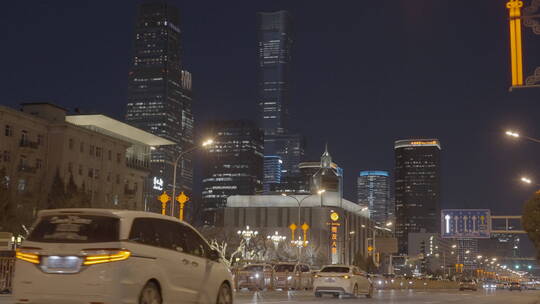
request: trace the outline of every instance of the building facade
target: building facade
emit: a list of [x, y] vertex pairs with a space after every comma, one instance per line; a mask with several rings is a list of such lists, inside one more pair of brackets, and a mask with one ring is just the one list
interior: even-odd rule
[[283, 162], [279, 156], [268, 156], [264, 155], [264, 180], [263, 184], [264, 188], [264, 192], [267, 193], [271, 192], [273, 188], [277, 185], [281, 183], [282, 167]]
[[398, 239], [398, 248], [400, 253], [407, 253], [408, 234], [424, 230], [429, 233], [437, 233], [440, 229], [439, 219], [440, 209], [440, 157], [441, 145], [437, 139], [409, 139], [396, 141], [394, 146], [395, 156], [395, 188], [396, 226], [395, 234]]
[[[254, 122], [245, 120], [229, 120], [225, 121], [209, 121], [207, 134], [215, 134], [214, 144], [207, 151], [205, 159], [203, 181], [203, 191], [202, 196], [205, 212], [212, 218], [213, 211], [225, 207], [229, 196], [234, 195], [251, 195], [262, 192], [264, 159], [263, 152], [263, 133]], [[216, 219], [209, 219], [210, 223]]]
[[[316, 195], [295, 195], [291, 196], [273, 195], [235, 196], [228, 197], [227, 208], [222, 210], [224, 219], [217, 225], [229, 231], [243, 230], [247, 226], [256, 231], [264, 238], [277, 232], [282, 235], [287, 237], [285, 241], [290, 243], [291, 239], [298, 240], [303, 240], [303, 231], [298, 227], [293, 236], [289, 226], [293, 223], [298, 226], [298, 218], [300, 214], [300, 223], [306, 223], [310, 227], [306, 231], [307, 249], [302, 249], [302, 260], [317, 265], [336, 263], [352, 263], [355, 255], [359, 253], [366, 257], [370, 254], [367, 249], [372, 243], [373, 222], [369, 220], [367, 211], [363, 211], [356, 204], [341, 198], [337, 192], [329, 192], [323, 197]], [[301, 208], [298, 208], [298, 201], [302, 201]]]
[[456, 244], [454, 240], [442, 238], [438, 233], [415, 232], [408, 235], [408, 257], [414, 260], [419, 260], [419, 271], [422, 273], [427, 273], [447, 276], [451, 274], [457, 262], [458, 254], [457, 248], [451, 248]]
[[383, 225], [392, 220], [394, 211], [394, 207], [391, 200], [390, 193], [390, 177], [388, 171], [361, 171], [357, 180], [357, 184], [358, 204], [369, 209], [371, 219], [380, 225]]
[[[139, 6], [135, 27], [133, 60], [128, 79], [128, 98], [126, 120], [131, 125], [174, 142], [174, 145], [157, 148], [152, 154], [151, 165], [151, 175], [147, 182], [151, 191], [148, 195], [155, 196], [163, 191], [153, 188], [154, 179], [163, 184], [163, 190], [171, 190], [173, 181], [174, 163], [177, 155], [193, 146], [193, 128], [194, 120], [192, 112], [192, 80], [190, 72], [182, 70], [181, 51], [181, 38], [179, 10], [173, 6], [163, 1], [144, 2]], [[191, 192], [193, 181], [192, 156], [187, 153], [178, 165], [177, 180], [177, 192], [184, 191]]]
[[[35, 215], [37, 210], [51, 208], [70, 207], [115, 208], [141, 210], [150, 210], [144, 196], [145, 181], [149, 173], [150, 148], [174, 143], [102, 115], [86, 115], [66, 116], [66, 110], [57, 106], [45, 103], [23, 103], [22, 112], [0, 106], [0, 126], [2, 130], [0, 144], [0, 169], [4, 174], [3, 178], [17, 197], [17, 216], [21, 216], [20, 222], [28, 225]], [[78, 199], [49, 198], [53, 184], [65, 186], [69, 196], [80, 194]]]

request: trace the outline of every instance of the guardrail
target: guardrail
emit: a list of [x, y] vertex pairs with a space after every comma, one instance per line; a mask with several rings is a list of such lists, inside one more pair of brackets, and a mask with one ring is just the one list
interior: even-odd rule
[[0, 252], [0, 294], [11, 293], [12, 289], [12, 282], [14, 270], [15, 262], [14, 252]]
[[313, 275], [309, 272], [283, 272], [277, 273], [274, 271], [260, 271], [258, 272], [233, 269], [232, 273], [234, 281], [234, 285], [237, 290], [246, 288], [250, 290], [274, 290], [278, 289], [287, 290], [311, 289], [313, 284]]

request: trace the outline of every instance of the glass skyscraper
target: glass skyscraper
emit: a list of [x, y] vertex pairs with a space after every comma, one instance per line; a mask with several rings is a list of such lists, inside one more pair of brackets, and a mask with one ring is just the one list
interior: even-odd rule
[[[182, 70], [181, 53], [181, 32], [179, 28], [179, 10], [166, 2], [144, 2], [139, 7], [135, 27], [133, 59], [128, 78], [128, 98], [126, 120], [129, 124], [172, 141], [177, 145], [159, 147], [151, 154], [151, 174], [146, 188], [153, 190], [152, 196], [159, 192], [171, 189], [173, 181], [173, 162], [179, 154], [193, 145], [193, 122], [191, 88], [191, 73]], [[191, 192], [193, 183], [192, 162], [190, 155], [186, 155], [183, 160], [183, 164], [179, 163], [177, 175], [177, 194], [181, 191]]]
[[395, 194], [396, 216], [396, 236], [398, 240], [398, 249], [400, 253], [407, 253], [407, 243], [408, 233], [421, 231], [431, 233], [438, 233], [440, 229], [440, 156], [441, 146], [438, 139], [407, 139], [396, 141], [394, 146], [395, 156]]
[[291, 51], [293, 43], [292, 34], [292, 21], [290, 15], [287, 11], [280, 11], [270, 13], [258, 12], [258, 23], [259, 73], [259, 104], [261, 113], [262, 123], [261, 127], [264, 131], [265, 136], [285, 133], [287, 129], [288, 108], [289, 100], [289, 73], [291, 58]]
[[208, 124], [207, 134], [215, 134], [214, 144], [207, 151], [204, 166], [203, 191], [202, 195], [207, 223], [214, 224], [217, 219], [211, 217], [215, 210], [226, 206], [227, 198], [232, 195], [252, 195], [262, 191], [263, 179], [263, 133], [254, 122], [246, 120], [227, 120], [223, 121], [213, 121]]
[[371, 219], [381, 225], [383, 225], [392, 219], [392, 216], [394, 212], [394, 208], [390, 196], [390, 177], [388, 171], [361, 171], [358, 178], [357, 182], [358, 204], [362, 206], [368, 207]]
[[[288, 130], [290, 94], [290, 68], [293, 42], [292, 33], [292, 19], [288, 11], [267, 12], [258, 13], [258, 51], [259, 61], [258, 84], [258, 101], [260, 112], [260, 125], [264, 132], [264, 155], [269, 156], [279, 156], [283, 162], [281, 175], [282, 181], [296, 178], [300, 173], [298, 166], [304, 155], [305, 140], [301, 135], [292, 133]], [[271, 185], [266, 185], [264, 189], [269, 189]], [[271, 168], [264, 169], [269, 172]]]

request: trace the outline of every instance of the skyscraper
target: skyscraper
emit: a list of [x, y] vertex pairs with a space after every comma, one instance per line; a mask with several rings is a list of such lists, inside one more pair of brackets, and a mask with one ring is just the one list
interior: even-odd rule
[[285, 133], [287, 129], [288, 108], [289, 100], [289, 73], [291, 58], [291, 51], [293, 43], [292, 34], [292, 21], [290, 15], [287, 11], [279, 11], [270, 13], [258, 12], [258, 22], [259, 74], [259, 103], [262, 122], [261, 126], [264, 131], [265, 136]]
[[393, 204], [391, 204], [390, 193], [390, 179], [388, 171], [361, 171], [358, 178], [357, 182], [358, 204], [362, 206], [368, 207], [371, 219], [377, 223], [382, 225], [390, 221], [393, 214]]
[[[173, 141], [177, 145], [160, 147], [152, 152], [150, 180], [157, 181], [157, 185], [148, 181], [148, 186], [156, 191], [170, 190], [173, 182], [173, 164], [178, 154], [193, 145], [193, 123], [191, 89], [191, 73], [182, 70], [179, 19], [179, 10], [166, 2], [144, 2], [139, 7], [135, 27], [133, 60], [128, 79], [128, 97], [126, 121], [132, 125], [154, 134]], [[190, 155], [186, 155], [179, 165], [177, 176], [177, 192], [182, 191], [190, 192], [192, 188], [192, 161]]]
[[440, 142], [436, 139], [408, 139], [396, 141], [394, 146], [395, 154], [395, 193], [396, 215], [396, 235], [398, 239], [398, 249], [400, 253], [407, 253], [407, 241], [408, 233], [424, 231], [430, 233], [434, 233], [439, 232], [440, 188], [440, 155], [441, 147]]
[[[296, 178], [300, 173], [298, 166], [304, 155], [305, 140], [302, 135], [291, 133], [288, 128], [290, 96], [289, 88], [290, 84], [290, 75], [291, 53], [293, 44], [292, 33], [292, 20], [290, 14], [286, 11], [275, 12], [258, 14], [259, 80], [258, 92], [260, 115], [260, 125], [264, 132], [264, 155], [269, 156], [279, 156], [282, 161], [282, 171], [281, 175], [283, 181]], [[265, 189], [271, 189], [268, 184]]]
[[281, 182], [282, 166], [282, 159], [278, 156], [264, 156], [264, 189], [263, 189], [265, 193], [272, 191], [271, 187]]
[[212, 225], [216, 220], [211, 218], [214, 210], [226, 206], [227, 198], [231, 195], [252, 195], [262, 190], [263, 178], [263, 133], [254, 122], [245, 120], [229, 120], [225, 121], [213, 121], [209, 123], [208, 134], [215, 134], [214, 144], [208, 150], [206, 157], [203, 179], [203, 190], [202, 197], [208, 221]]

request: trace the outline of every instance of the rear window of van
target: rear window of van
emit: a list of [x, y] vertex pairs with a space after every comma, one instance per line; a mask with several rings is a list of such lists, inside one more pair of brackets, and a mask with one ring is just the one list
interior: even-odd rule
[[27, 239], [28, 241], [58, 243], [88, 243], [113, 242], [119, 240], [119, 218], [95, 215], [71, 214], [61, 214], [41, 217]]

